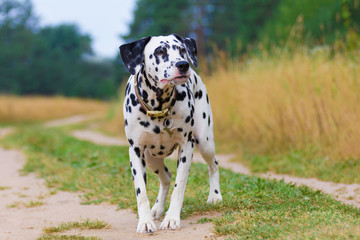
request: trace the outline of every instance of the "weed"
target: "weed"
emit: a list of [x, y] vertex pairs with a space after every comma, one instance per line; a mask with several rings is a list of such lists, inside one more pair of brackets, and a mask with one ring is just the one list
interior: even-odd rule
[[107, 229], [111, 227], [111, 226], [103, 221], [97, 220], [98, 219], [93, 220], [87, 219], [86, 220], [82, 220], [78, 222], [74, 221], [60, 224], [60, 226], [56, 227], [47, 227], [43, 228], [43, 230], [44, 234], [37, 240], [58, 239], [80, 240], [97, 240], [101, 239], [97, 237], [86, 237], [78, 235], [60, 235], [56, 233], [62, 233], [72, 229], [88, 230], [91, 229]]

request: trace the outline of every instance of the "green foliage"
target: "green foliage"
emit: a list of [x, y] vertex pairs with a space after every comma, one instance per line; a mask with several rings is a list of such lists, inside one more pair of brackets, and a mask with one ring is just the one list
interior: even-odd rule
[[294, 45], [305, 44], [312, 46], [320, 44], [331, 44], [337, 41], [346, 40], [352, 48], [357, 48], [359, 39], [360, 15], [358, 0], [320, 0], [316, 1], [306, 0], [213, 0], [209, 1], [193, 0], [188, 0], [184, 2], [160, 0], [153, 1], [147, 0], [138, 0], [134, 20], [130, 26], [130, 33], [123, 37], [129, 41], [150, 35], [164, 35], [176, 32], [180, 34], [193, 36], [197, 39], [200, 55], [211, 52], [214, 45], [218, 48], [226, 51], [232, 55], [239, 55], [255, 47], [260, 43], [265, 43], [269, 46], [276, 45], [283, 45], [291, 41]]
[[118, 84], [121, 80], [123, 76], [116, 78], [115, 76], [113, 63], [109, 61], [92, 61], [91, 38], [87, 34], [82, 34], [76, 25], [63, 25], [41, 28], [37, 28], [36, 19], [32, 11], [32, 6], [30, 1], [5, 0], [0, 6], [0, 93], [27, 94], [60, 95], [100, 98], [109, 98], [116, 95]]
[[212, 11], [209, 11], [208, 17], [209, 24], [208, 28], [211, 30], [211, 34], [208, 36], [208, 40], [212, 42], [231, 53], [236, 54], [242, 53], [246, 50], [247, 46], [253, 44], [258, 38], [259, 31], [270, 17], [271, 17], [278, 4], [279, 0], [254, 0], [248, 1], [226, 0], [214, 0]]
[[174, 0], [170, 1], [166, 0], [137, 0], [137, 7], [134, 14], [134, 19], [130, 26], [130, 33], [123, 37], [124, 39], [129, 40], [136, 40], [146, 36], [155, 35], [167, 35], [174, 32], [174, 33], [185, 34], [189, 33], [189, 20], [190, 0]]

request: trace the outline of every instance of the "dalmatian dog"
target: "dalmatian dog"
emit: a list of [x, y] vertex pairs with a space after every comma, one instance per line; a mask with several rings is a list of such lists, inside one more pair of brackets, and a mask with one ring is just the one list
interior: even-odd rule
[[[218, 163], [215, 157], [215, 147], [213, 133], [213, 124], [212, 113], [207, 92], [204, 84], [201, 79], [190, 66], [189, 61], [197, 68], [197, 49], [195, 39], [185, 38], [174, 34], [165, 36], [148, 37], [120, 46], [121, 59], [131, 75], [126, 85], [124, 107], [125, 131], [129, 146], [130, 163], [136, 194], [139, 220], [136, 232], [145, 233], [152, 233], [157, 229], [154, 220], [162, 217], [165, 209], [165, 203], [169, 189], [172, 174], [164, 163], [164, 158], [168, 156], [178, 148], [177, 171], [174, 188], [171, 197], [170, 205], [159, 229], [175, 229], [180, 228], [180, 215], [183, 202], [186, 184], [192, 160], [194, 147], [198, 149], [202, 156], [209, 166], [210, 190], [207, 203], [216, 203], [222, 200], [219, 182], [219, 170]], [[158, 176], [160, 183], [158, 196], [152, 208], [147, 197], [146, 184], [146, 166]]]

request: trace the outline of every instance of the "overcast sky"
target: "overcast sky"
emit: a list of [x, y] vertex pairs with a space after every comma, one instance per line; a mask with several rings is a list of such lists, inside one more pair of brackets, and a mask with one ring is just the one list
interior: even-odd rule
[[32, 0], [33, 5], [36, 15], [40, 17], [40, 26], [55, 25], [62, 23], [76, 23], [80, 28], [81, 32], [90, 34], [92, 38], [93, 49], [96, 55], [103, 57], [114, 57], [117, 53], [119, 46], [123, 43], [119, 36], [119, 35], [128, 33], [128, 26], [132, 19], [136, 0]]

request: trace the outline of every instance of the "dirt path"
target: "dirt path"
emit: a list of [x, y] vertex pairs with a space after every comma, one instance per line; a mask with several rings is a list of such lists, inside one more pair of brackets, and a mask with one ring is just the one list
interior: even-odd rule
[[[23, 176], [19, 173], [26, 159], [24, 155], [18, 151], [0, 149], [0, 239], [37, 239], [42, 233], [42, 228], [48, 226], [56, 226], [63, 222], [76, 221], [89, 218], [103, 220], [111, 225], [111, 229], [84, 231], [71, 230], [71, 234], [80, 234], [84, 236], [97, 236], [103, 239], [210, 239], [216, 238], [211, 232], [212, 223], [194, 224], [199, 218], [216, 216], [220, 214], [211, 214], [191, 217], [182, 221], [182, 229], [177, 231], [158, 231], [151, 235], [136, 233], [137, 217], [135, 213], [129, 210], [117, 210], [116, 206], [107, 204], [93, 205], [82, 205], [77, 193], [62, 192], [60, 191], [55, 194], [51, 194], [49, 189], [44, 185], [45, 181], [34, 174]], [[316, 179], [307, 179], [278, 174], [267, 173], [258, 176], [269, 178], [283, 179], [288, 183], [303, 184], [330, 194], [339, 200], [360, 207], [360, 184], [345, 184], [320, 181]], [[71, 134], [80, 139], [106, 145], [127, 145], [126, 141], [118, 138], [109, 137], [97, 132], [89, 130], [78, 130]], [[235, 155], [217, 155], [220, 165], [235, 172], [250, 175], [251, 171], [243, 165], [230, 161]], [[81, 115], [75, 117], [52, 121], [45, 124], [46, 127], [60, 126], [77, 123], [89, 120], [89, 116]], [[0, 138], [9, 134], [15, 129], [7, 128], [0, 128]], [[194, 162], [204, 162], [199, 154], [194, 153]], [[41, 203], [39, 206], [29, 207], [31, 201]], [[177, 159], [174, 154], [172, 158]], [[155, 222], [159, 226], [160, 222]]]
[[[199, 216], [194, 216], [182, 221], [182, 229], [178, 231], [158, 231], [150, 235], [149, 234], [136, 234], [137, 216], [132, 210], [117, 210], [117, 206], [108, 204], [92, 205], [80, 205], [81, 201], [77, 193], [72, 193], [59, 191], [55, 194], [51, 194], [50, 190], [45, 185], [45, 180], [37, 178], [35, 174], [30, 174], [23, 176], [18, 172], [22, 169], [26, 159], [22, 152], [11, 150], [5, 150], [0, 147], [0, 185], [1, 189], [0, 194], [1, 198], [0, 205], [0, 239], [8, 240], [37, 239], [42, 233], [42, 228], [48, 226], [57, 226], [64, 222], [84, 220], [85, 219], [94, 219], [103, 220], [112, 226], [108, 229], [80, 231], [72, 230], [70, 234], [80, 234], [83, 236], [97, 236], [105, 240], [109, 239], [182, 239], [186, 238], [199, 239], [216, 239], [211, 232], [211, 223], [196, 224], [196, 221], [204, 217], [210, 218], [216, 216], [220, 214], [210, 214]], [[31, 203], [40, 203], [39, 206], [30, 207]], [[0, 129], [0, 136], [5, 135], [3, 129]], [[155, 225], [159, 226], [161, 222], [157, 221]]]
[[[347, 204], [351, 204], [357, 207], [360, 207], [360, 184], [347, 184], [322, 181], [312, 178], [308, 179], [281, 174], [267, 173], [265, 174], [259, 174], [258, 176], [271, 179], [283, 180], [287, 183], [293, 183], [297, 185], [305, 185], [310, 187], [316, 190], [320, 190], [331, 195], [335, 198]], [[119, 138], [109, 137], [94, 131], [88, 130], [80, 130], [72, 133], [72, 135], [80, 139], [91, 141], [98, 144], [102, 144], [101, 143], [100, 139], [107, 144], [111, 142], [113, 146], [114, 145], [128, 145], [125, 141]], [[217, 154], [216, 156], [219, 162], [220, 166], [224, 168], [229, 169], [237, 173], [243, 173], [241, 174], [251, 175], [251, 170], [239, 163], [231, 162], [231, 159], [235, 157], [235, 155], [227, 155]], [[200, 162], [204, 163], [203, 159], [198, 152], [195, 152], [193, 160], [195, 162]], [[175, 153], [168, 158], [177, 159], [176, 153]]]
[[51, 127], [55, 127], [79, 123], [96, 119], [102, 117], [102, 115], [100, 114], [88, 114], [84, 115], [77, 115], [69, 117], [47, 121], [44, 125], [44, 127], [48, 128]]

